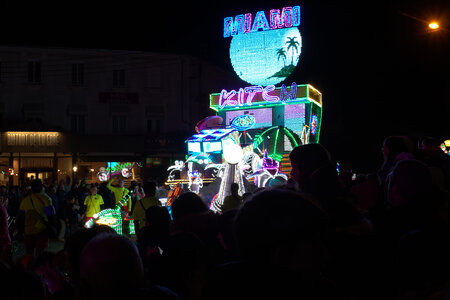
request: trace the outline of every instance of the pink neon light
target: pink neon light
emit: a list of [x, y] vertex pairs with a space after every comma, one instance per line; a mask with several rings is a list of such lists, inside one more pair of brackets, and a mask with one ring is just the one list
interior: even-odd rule
[[280, 9], [273, 9], [269, 11], [269, 23], [264, 12], [265, 11], [260, 11], [255, 14], [254, 21], [253, 18], [253, 14], [249, 13], [238, 15], [233, 19], [233, 17], [228, 17], [224, 19], [224, 37], [234, 36], [234, 35], [259, 31], [261, 29], [263, 30], [278, 29], [286, 27], [299, 26], [300, 24], [300, 6], [295, 6], [293, 7], [283, 7], [280, 14]]
[[244, 33], [248, 33], [251, 32], [252, 16], [252, 14], [251, 13], [247, 13], [246, 15], [245, 13], [244, 20]]
[[285, 27], [292, 27], [293, 22], [292, 7], [284, 7], [282, 10], [282, 17], [284, 24]]
[[254, 23], [252, 28], [252, 32], [255, 32], [259, 30], [259, 29], [266, 30], [270, 29], [268, 24], [267, 21], [264, 11], [260, 11], [256, 14]]
[[244, 89], [245, 93], [248, 93], [248, 96], [246, 102], [247, 105], [251, 105], [254, 97], [257, 92], [260, 92], [264, 89], [260, 86], [249, 86], [251, 87], [247, 87]]
[[262, 94], [263, 99], [268, 102], [277, 102], [281, 99], [277, 96], [272, 96], [268, 94], [270, 92], [276, 89], [274, 85], [269, 85], [264, 88]]
[[244, 103], [244, 95], [245, 93], [243, 88], [240, 88], [238, 92], [238, 103], [239, 105], [243, 105]]
[[283, 18], [280, 18], [280, 10], [278, 9], [274, 9], [270, 10], [270, 18], [269, 16], [270, 23], [270, 28], [273, 29], [283, 28], [284, 27], [284, 23]]
[[[275, 103], [280, 101], [284, 102], [288, 100], [295, 100], [297, 96], [297, 85], [294, 81], [291, 86], [291, 89], [288, 93], [287, 88], [283, 83], [280, 92], [280, 97], [273, 95], [268, 94], [276, 89], [275, 85], [270, 85], [263, 88], [262, 86], [252, 86], [241, 88], [236, 93], [236, 90], [232, 90], [228, 92], [224, 89], [220, 93], [218, 105], [220, 109], [224, 108], [226, 106], [244, 106], [242, 105], [251, 106], [255, 95], [260, 92], [262, 93], [262, 97], [266, 102]], [[237, 94], [237, 97], [233, 99], [236, 94]], [[245, 99], [245, 94], [247, 96]]]
[[223, 89], [221, 92], [219, 100], [219, 107], [222, 108], [228, 105], [233, 106], [237, 105], [239, 101], [231, 99], [236, 93], [236, 91], [235, 90], [231, 90], [231, 91], [227, 93], [227, 91]]

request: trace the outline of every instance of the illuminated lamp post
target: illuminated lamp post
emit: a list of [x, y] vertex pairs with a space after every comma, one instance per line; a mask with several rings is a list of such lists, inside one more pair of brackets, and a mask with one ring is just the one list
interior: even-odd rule
[[233, 143], [228, 143], [224, 145], [223, 152], [223, 156], [226, 162], [225, 169], [222, 178], [219, 190], [218, 195], [214, 201], [211, 205], [210, 209], [216, 212], [222, 212], [221, 208], [223, 204], [225, 197], [231, 194], [231, 183], [238, 183], [239, 187], [238, 194], [241, 195], [245, 193], [244, 183], [241, 170], [239, 166], [239, 162], [241, 162], [243, 157], [243, 152], [242, 148], [238, 145]]
[[73, 177], [72, 175], [73, 179], [73, 183], [76, 183], [77, 181], [77, 171], [78, 169], [76, 165], [74, 165], [73, 168]]

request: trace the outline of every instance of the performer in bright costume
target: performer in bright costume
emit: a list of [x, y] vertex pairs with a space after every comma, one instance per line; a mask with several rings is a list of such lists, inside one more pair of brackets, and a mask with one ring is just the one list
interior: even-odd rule
[[[118, 204], [123, 201], [124, 198], [129, 194], [129, 190], [123, 186], [125, 183], [123, 179], [119, 179], [119, 185], [118, 187], [112, 186], [113, 181], [114, 182], [115, 178], [112, 178], [107, 184], [107, 188], [112, 191], [115, 197], [115, 203]], [[127, 203], [123, 204], [122, 203], [122, 207], [127, 213], [132, 210], [131, 209], [131, 198], [128, 198]]]
[[104, 203], [103, 199], [101, 195], [97, 194], [97, 188], [94, 184], [90, 189], [91, 193], [91, 195], [89, 195], [85, 198], [84, 205], [86, 205], [86, 221], [89, 221], [94, 215], [99, 213], [101, 211], [101, 207]]
[[[120, 206], [122, 210], [125, 214], [123, 218], [123, 223], [124, 231], [131, 235], [135, 234], [135, 229], [134, 222], [130, 215], [131, 211], [131, 196], [128, 189], [124, 187], [125, 183], [123, 179], [119, 179], [119, 187], [111, 186], [115, 179], [116, 178], [112, 178], [107, 184], [107, 188], [113, 192], [115, 197], [116, 209]], [[129, 230], [125, 230], [127, 226]]]

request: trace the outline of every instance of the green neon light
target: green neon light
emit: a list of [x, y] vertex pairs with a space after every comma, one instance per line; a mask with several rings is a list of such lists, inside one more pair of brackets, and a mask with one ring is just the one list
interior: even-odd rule
[[[108, 226], [115, 230], [117, 234], [122, 235], [123, 233], [122, 229], [123, 223], [121, 209], [121, 205], [117, 204], [114, 209], [104, 209], [98, 213], [98, 217], [95, 221], [92, 217], [86, 224], [86, 227], [90, 228], [96, 224], [103, 224]], [[128, 221], [128, 230], [130, 235], [135, 235], [135, 228], [133, 220]]]
[[288, 129], [287, 131], [287, 128], [283, 128], [284, 131], [288, 137], [288, 139], [289, 137], [292, 143], [293, 141], [294, 147], [296, 147], [298, 146], [298, 144], [297, 140]]
[[278, 142], [278, 138], [280, 130], [279, 127], [276, 132], [274, 145], [273, 146], [273, 152], [274, 156], [276, 153], [276, 149], [277, 151], [276, 147]]
[[272, 153], [274, 154], [270, 154], [269, 157], [270, 157], [276, 161], [279, 162], [282, 160], [282, 155], [277, 153]]
[[259, 135], [255, 135], [254, 146], [255, 148], [259, 146], [264, 139], [262, 136], [266, 134], [267, 132], [272, 130], [278, 127], [276, 126], [272, 126], [274, 127], [269, 128]]

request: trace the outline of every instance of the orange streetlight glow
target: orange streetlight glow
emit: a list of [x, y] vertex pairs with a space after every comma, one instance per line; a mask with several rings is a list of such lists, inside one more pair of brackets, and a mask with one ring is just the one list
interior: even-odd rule
[[439, 28], [439, 24], [435, 22], [431, 22], [430, 24], [429, 22], [429, 28], [432, 29], [438, 29]]

